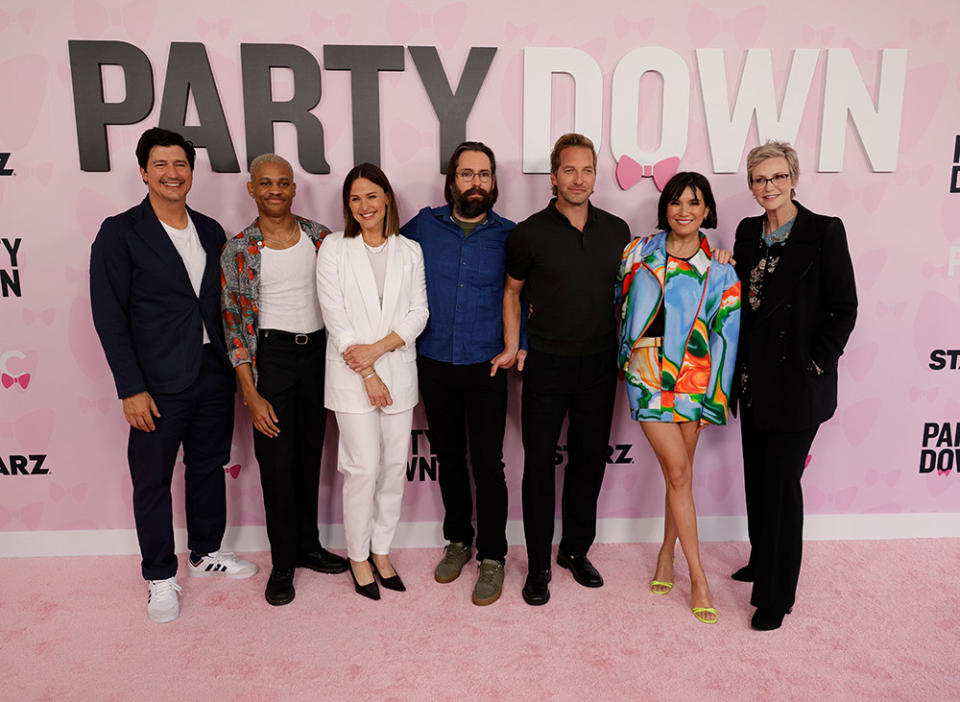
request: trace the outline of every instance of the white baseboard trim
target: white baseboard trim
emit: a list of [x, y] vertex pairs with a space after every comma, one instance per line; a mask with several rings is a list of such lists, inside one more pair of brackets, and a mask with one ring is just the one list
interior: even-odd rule
[[[805, 540], [869, 540], [960, 537], [960, 513], [908, 513], [900, 514], [808, 515], [805, 520]], [[59, 557], [105, 555], [132, 555], [140, 553], [134, 528], [133, 529], [79, 530], [0, 532], [0, 557]], [[662, 518], [606, 518], [598, 520], [597, 543], [635, 543], [658, 542], [662, 537]], [[700, 539], [706, 542], [747, 540], [746, 518], [742, 516], [705, 516], [698, 519]], [[428, 548], [443, 546], [442, 528], [438, 522], [405, 522], [400, 524], [393, 544], [394, 548]], [[227, 528], [223, 543], [224, 548], [240, 552], [262, 552], [270, 550], [264, 526], [236, 526]], [[321, 542], [336, 551], [345, 549], [343, 525], [320, 526]], [[510, 520], [507, 526], [508, 542], [512, 545], [523, 544], [522, 521]], [[177, 552], [186, 552], [186, 528], [174, 529]], [[555, 532], [559, 539], [560, 526], [558, 521]]]

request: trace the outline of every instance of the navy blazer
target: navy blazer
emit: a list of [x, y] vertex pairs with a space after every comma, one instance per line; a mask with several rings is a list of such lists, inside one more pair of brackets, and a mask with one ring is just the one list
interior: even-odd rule
[[[750, 309], [748, 301], [750, 274], [762, 254], [760, 245], [765, 215], [742, 219], [736, 231], [734, 250], [737, 272], [743, 287], [739, 350], [742, 358], [747, 357], [753, 415], [758, 428], [786, 431], [814, 428], [831, 417], [837, 407], [837, 364], [855, 324], [858, 303], [853, 269], [843, 224], [839, 218], [816, 214], [794, 201], [798, 214], [775, 272], [764, 284], [761, 304], [756, 311]], [[739, 400], [741, 393], [739, 369], [735, 376], [731, 407]], [[814, 364], [823, 371], [817, 374]]]
[[182, 259], [153, 210], [148, 197], [140, 204], [103, 222], [91, 249], [90, 290], [94, 324], [113, 374], [119, 398], [125, 398], [143, 391], [165, 394], [183, 391], [197, 378], [201, 364], [203, 328], [229, 370], [220, 315], [219, 255], [226, 237], [223, 229], [214, 219], [187, 208], [207, 256], [199, 296], [195, 293]]

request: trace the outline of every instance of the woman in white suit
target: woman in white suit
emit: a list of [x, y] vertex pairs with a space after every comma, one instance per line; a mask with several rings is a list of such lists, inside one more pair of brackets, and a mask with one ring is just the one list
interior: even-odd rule
[[343, 515], [348, 554], [356, 592], [372, 599], [381, 598], [374, 574], [387, 589], [406, 590], [387, 555], [399, 521], [409, 448], [413, 409], [418, 400], [415, 340], [425, 327], [428, 315], [423, 258], [419, 244], [399, 235], [399, 218], [392, 188], [385, 174], [376, 165], [365, 163], [352, 168], [343, 184], [344, 232], [327, 236], [317, 255], [317, 291], [328, 336], [324, 398], [325, 406], [335, 412], [339, 430], [338, 469], [343, 475]]

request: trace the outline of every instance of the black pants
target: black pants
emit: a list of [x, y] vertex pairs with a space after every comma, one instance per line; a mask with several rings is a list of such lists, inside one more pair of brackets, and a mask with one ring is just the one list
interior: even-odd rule
[[443, 534], [446, 540], [471, 545], [475, 537], [472, 522], [473, 500], [467, 463], [468, 435], [471, 468], [476, 490], [477, 534], [477, 560], [492, 559], [504, 562], [507, 551], [506, 529], [508, 498], [502, 455], [507, 405], [507, 387], [506, 370], [490, 378], [490, 363], [455, 365], [419, 356], [418, 373], [421, 394], [429, 427], [429, 443], [438, 460], [438, 480], [445, 511]]
[[318, 492], [327, 412], [324, 405], [325, 330], [308, 335], [309, 343], [297, 345], [291, 335], [260, 330], [257, 357], [258, 376], [257, 390], [272, 405], [278, 419], [279, 434], [273, 439], [254, 429], [254, 450], [259, 465], [265, 510], [267, 534], [270, 542], [273, 568], [293, 569], [300, 554], [315, 552], [320, 549], [318, 526]]
[[802, 554], [803, 518], [803, 502], [801, 479], [806, 458], [819, 427], [791, 432], [770, 431], [756, 428], [750, 408], [743, 408], [741, 418], [741, 434], [744, 464], [744, 474], [749, 537], [751, 545], [750, 565], [755, 577], [751, 600], [753, 606], [771, 608], [784, 611], [794, 605]]
[[226, 504], [223, 466], [229, 461], [233, 429], [235, 384], [233, 373], [208, 343], [204, 349], [199, 376], [185, 391], [171, 394], [152, 394], [161, 416], [154, 419], [156, 429], [152, 433], [131, 428], [128, 443], [128, 459], [133, 486], [133, 506], [138, 539], [142, 557], [142, 573], [145, 580], [165, 579], [175, 575], [177, 570], [172, 519], [171, 483], [178, 451], [182, 443], [185, 468], [185, 507], [188, 535], [188, 546], [192, 552], [207, 553], [219, 549], [226, 523]]
[[522, 407], [522, 437], [525, 457], [522, 484], [523, 520], [529, 570], [543, 570], [549, 567], [554, 528], [557, 445], [564, 418], [569, 415], [567, 439], [567, 460], [562, 496], [562, 530], [560, 549], [570, 556], [585, 556], [595, 537], [597, 502], [605, 469], [617, 380], [615, 350], [584, 356], [561, 356], [530, 350], [523, 371]]

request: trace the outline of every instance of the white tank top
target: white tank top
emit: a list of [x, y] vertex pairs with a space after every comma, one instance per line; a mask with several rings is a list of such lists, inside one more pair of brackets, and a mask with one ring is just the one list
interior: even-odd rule
[[273, 329], [296, 333], [310, 333], [324, 328], [316, 290], [315, 274], [316, 262], [316, 249], [312, 241], [300, 228], [298, 243], [284, 250], [275, 250], [264, 246], [261, 251], [259, 328], [264, 329]]

